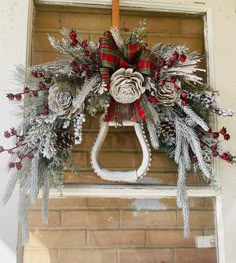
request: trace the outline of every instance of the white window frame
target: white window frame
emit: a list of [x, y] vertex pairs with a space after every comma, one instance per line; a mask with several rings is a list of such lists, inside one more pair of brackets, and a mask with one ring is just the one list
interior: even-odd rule
[[[207, 69], [208, 83], [214, 90], [215, 84], [214, 79], [213, 42], [212, 15], [212, 9], [206, 5], [205, 1], [193, 2], [186, 0], [181, 1], [173, 0], [167, 0], [164, 2], [159, 2], [159, 0], [120, 0], [120, 8], [125, 9], [136, 10], [180, 13], [199, 14], [204, 15], [204, 31], [205, 47], [206, 51], [208, 68]], [[176, 197], [177, 188], [174, 186], [145, 186], [139, 185], [135, 186], [131, 185], [97, 185], [93, 184], [89, 185], [67, 185], [63, 190], [63, 194], [59, 193], [56, 189], [52, 189], [49, 197], [54, 198], [74, 196], [78, 197], [115, 198], [170, 198]], [[214, 191], [210, 186], [196, 186], [194, 187], [187, 187], [187, 192], [189, 197], [215, 197], [216, 201], [215, 213], [218, 242], [217, 253], [218, 263], [225, 263], [226, 261], [225, 257], [224, 234], [222, 206], [222, 197], [220, 191]], [[67, 0], [34, 0], [35, 3], [40, 4], [70, 5], [86, 7], [107, 8], [111, 8], [112, 0]], [[26, 29], [28, 32], [28, 50], [30, 50], [31, 44], [31, 37], [34, 7], [32, 1], [33, 0], [29, 0], [29, 7], [28, 28]], [[214, 173], [219, 177], [219, 170], [214, 164]], [[19, 253], [17, 262], [21, 262]], [[29, 58], [29, 53], [27, 56], [27, 62]]]

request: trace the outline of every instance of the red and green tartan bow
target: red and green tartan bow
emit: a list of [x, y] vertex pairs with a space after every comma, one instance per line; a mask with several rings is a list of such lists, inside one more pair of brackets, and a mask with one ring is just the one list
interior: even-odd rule
[[[153, 53], [149, 50], [142, 44], [128, 44], [124, 46], [122, 52], [119, 49], [116, 44], [110, 31], [106, 31], [103, 36], [100, 40], [100, 54], [101, 62], [100, 73], [104, 82], [107, 84], [109, 90], [110, 77], [117, 69], [121, 68], [133, 68], [134, 70], [146, 75], [153, 76], [154, 69], [156, 65], [156, 59]], [[130, 104], [122, 104], [117, 102], [112, 99], [105, 120], [108, 121], [114, 120], [114, 121], [122, 123], [122, 119], [137, 121], [135, 122], [140, 122], [146, 118], [145, 108], [143, 106], [145, 105], [141, 95], [141, 98]]]

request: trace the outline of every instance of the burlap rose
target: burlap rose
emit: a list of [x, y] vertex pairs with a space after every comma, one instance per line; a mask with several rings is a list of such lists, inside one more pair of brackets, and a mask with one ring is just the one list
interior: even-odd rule
[[135, 101], [140, 98], [141, 94], [145, 93], [145, 88], [143, 85], [144, 79], [141, 73], [137, 72], [133, 72], [133, 69], [129, 68], [127, 69], [123, 68], [119, 68], [116, 72], [115, 71], [111, 77], [110, 90], [109, 89], [110, 94], [114, 99], [116, 101], [123, 104], [133, 103]]
[[157, 91], [157, 99], [159, 104], [162, 104], [166, 106], [173, 106], [174, 104], [178, 98], [179, 94], [174, 89], [175, 84], [170, 82], [166, 82], [163, 86], [159, 86], [159, 87]]
[[70, 118], [72, 114], [76, 112], [78, 110], [74, 103], [73, 103], [75, 98], [74, 97], [71, 92], [69, 88], [64, 88], [62, 92], [57, 85], [53, 85], [49, 90], [48, 102], [50, 110], [56, 113], [56, 115], [62, 118]]

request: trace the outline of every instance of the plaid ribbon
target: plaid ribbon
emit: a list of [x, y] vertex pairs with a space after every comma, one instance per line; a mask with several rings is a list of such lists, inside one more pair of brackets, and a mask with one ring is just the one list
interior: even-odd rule
[[[150, 50], [146, 49], [145, 45], [137, 44], [131, 44], [125, 45], [123, 51], [123, 55], [119, 50], [116, 44], [110, 31], [106, 31], [103, 36], [100, 40], [100, 54], [101, 64], [100, 73], [104, 82], [107, 84], [107, 88], [109, 89], [110, 77], [113, 72], [122, 67], [125, 68], [132, 68], [141, 73], [148, 75], [152, 77], [155, 66], [155, 57]], [[122, 119], [131, 120], [138, 122], [140, 122], [146, 118], [145, 109], [142, 104], [142, 99], [140, 99], [130, 104], [122, 104], [112, 100], [105, 120], [109, 121], [113, 120], [122, 123]]]

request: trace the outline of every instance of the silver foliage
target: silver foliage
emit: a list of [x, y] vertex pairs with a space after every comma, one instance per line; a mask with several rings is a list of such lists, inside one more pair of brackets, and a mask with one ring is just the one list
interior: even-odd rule
[[147, 124], [148, 133], [149, 133], [150, 140], [152, 147], [156, 150], [158, 150], [159, 146], [159, 141], [157, 133], [156, 127], [150, 118], [146, 118], [145, 120]]
[[117, 46], [120, 51], [121, 51], [124, 45], [124, 41], [120, 34], [120, 32], [117, 28], [113, 27], [112, 28], [111, 26], [110, 31]]

